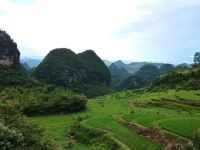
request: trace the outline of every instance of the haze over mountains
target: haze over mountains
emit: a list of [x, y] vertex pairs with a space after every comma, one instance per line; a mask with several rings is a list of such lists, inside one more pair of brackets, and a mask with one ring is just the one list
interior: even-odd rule
[[[166, 73], [172, 70], [177, 67], [188, 67], [190, 66], [186, 63], [180, 64], [181, 65], [176, 65], [158, 62], [135, 62], [125, 63], [121, 60], [115, 61], [114, 62], [107, 60], [103, 60], [104, 63], [108, 68], [110, 72], [111, 76], [111, 86], [115, 88], [117, 90], [134, 89], [143, 87], [153, 82], [158, 76]], [[35, 67], [37, 71], [38, 69], [38, 64], [40, 69], [42, 65], [42, 64], [39, 63], [46, 61], [47, 57], [43, 60], [37, 59], [25, 58], [20, 60], [23, 66], [27, 71], [31, 71]], [[45, 75], [42, 80], [46, 80], [47, 82], [54, 83], [64, 86], [68, 85], [67, 84], [66, 80], [64, 79], [60, 81], [57, 79], [61, 79], [63, 75], [62, 75], [58, 73], [56, 78], [54, 75], [52, 77], [46, 78], [46, 75], [51, 75], [48, 73], [41, 73], [43, 74], [34, 71], [35, 73], [35, 77], [39, 77], [39, 74], [44, 75]], [[87, 61], [87, 65], [91, 66], [89, 67], [85, 67], [87, 68], [93, 72], [95, 71], [88, 68], [94, 68], [92, 69], [98, 68], [91, 65], [96, 61], [90, 61], [90, 59], [93, 59], [93, 54], [95, 54], [91, 51], [87, 51], [79, 54], [77, 55], [85, 57], [85, 61]], [[81, 80], [86, 81], [86, 80], [82, 78], [86, 78], [86, 74], [82, 72], [81, 74], [79, 71], [78, 75], [72, 75], [75, 76], [69, 80], [72, 80], [70, 81]], [[66, 53], [66, 60], [73, 59], [71, 54], [69, 58], [68, 57]], [[79, 60], [76, 58], [73, 55], [75, 61], [76, 59], [76, 63], [80, 64]], [[53, 62], [54, 58], [48, 58], [48, 62], [49, 61]], [[51, 73], [55, 74], [60, 71], [56, 70], [55, 70]], [[99, 80], [95, 79], [95, 75], [92, 75], [95, 82]], [[89, 54], [87, 57], [83, 56], [87, 53]], [[55, 63], [56, 68], [60, 68]], [[50, 78], [55, 79], [56, 79], [56, 81], [51, 80]], [[74, 77], [78, 78], [74, 80]], [[89, 56], [91, 53], [92, 55], [90, 56]], [[81, 91], [84, 92], [85, 90]], [[80, 90], [80, 88], [77, 89]], [[49, 73], [49, 68], [48, 71]], [[101, 72], [100, 70], [99, 73]]]
[[26, 58], [21, 58], [20, 62], [24, 64], [25, 62], [30, 68], [37, 67], [42, 61], [42, 59]]
[[[103, 61], [107, 67], [109, 67], [112, 65], [110, 64], [114, 64], [119, 67], [117, 68], [122, 68], [122, 67], [127, 69], [129, 73], [133, 74], [134, 73], [139, 70], [142, 66], [148, 64], [152, 64], [158, 67], [160, 67], [164, 64], [166, 63], [162, 62], [164, 63], [160, 62], [148, 62], [140, 61], [142, 62], [136, 61], [132, 61], [120, 60], [114, 61], [103, 59]], [[25, 57], [27, 58], [22, 58], [21, 57], [20, 62], [24, 64], [25, 62], [30, 68], [37, 67], [42, 61], [42, 59], [36, 58], [31, 58]], [[178, 65], [184, 66], [188, 66], [190, 64], [184, 63]]]

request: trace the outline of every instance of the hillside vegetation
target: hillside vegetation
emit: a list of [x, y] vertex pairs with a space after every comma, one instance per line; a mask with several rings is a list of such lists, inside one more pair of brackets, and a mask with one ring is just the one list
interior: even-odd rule
[[200, 89], [200, 66], [198, 65], [194, 65], [193, 67], [189, 68], [178, 68], [173, 71], [172, 71], [167, 74], [161, 76], [156, 79], [149, 88], [150, 89], [156, 91], [161, 90], [172, 89], [176, 88], [177, 89], [186, 89], [190, 90]]
[[0, 88], [11, 87], [32, 87], [42, 85], [38, 81], [31, 77], [25, 69], [20, 65], [20, 64], [9, 67], [5, 67], [7, 66], [0, 65], [0, 84]]
[[159, 76], [160, 73], [158, 68], [156, 66], [152, 65], [145, 65], [139, 69], [139, 71], [134, 74], [134, 75], [142, 78], [148, 82], [150, 83], [158, 76]]
[[[29, 118], [31, 122], [37, 122], [40, 126], [45, 128], [61, 145], [65, 145], [65, 139], [69, 140], [68, 146], [75, 149], [99, 149], [103, 150], [116, 149], [123, 149], [128, 150], [132, 149], [137, 150], [142, 150], [146, 149], [150, 150], [169, 149], [178, 149], [180, 148], [185, 149], [195, 136], [195, 132], [200, 128], [200, 122], [199, 95], [200, 91], [183, 91], [170, 90], [166, 92], [149, 93], [141, 90], [134, 91], [127, 91], [101, 97], [88, 101], [87, 110], [80, 113], [67, 115], [39, 116]], [[193, 146], [198, 146], [194, 144]]]
[[130, 76], [130, 75], [125, 68], [121, 68], [117, 67], [114, 63], [109, 66], [109, 70], [111, 74], [111, 85], [115, 87], [119, 85], [122, 81]]
[[[60, 49], [55, 49], [50, 52], [44, 59], [41, 64], [37, 67], [33, 73], [33, 76], [42, 82], [55, 85], [62, 87], [69, 88], [74, 91], [85, 94], [89, 97], [100, 96], [103, 92], [104, 94], [110, 91], [111, 90], [107, 87], [110, 85], [110, 73], [108, 69], [100, 58], [91, 50], [86, 51], [82, 53], [76, 54], [69, 49], [62, 48]], [[89, 92], [90, 90], [91, 94]]]
[[126, 90], [137, 89], [142, 88], [148, 85], [148, 82], [142, 78], [137, 76], [133, 76], [135, 75], [131, 76], [125, 79], [117, 86], [117, 90], [122, 91], [122, 90]]
[[[117, 91], [122, 90], [128, 89], [131, 90], [141, 88], [152, 83], [158, 76], [163, 75], [173, 70], [175, 70], [174, 66], [170, 64], [155, 63], [139, 62], [133, 62], [127, 65], [128, 64], [124, 64], [122, 61], [118, 61], [113, 63], [109, 66], [109, 69], [111, 73], [111, 84]], [[130, 73], [131, 71], [129, 70], [138, 70], [133, 72], [135, 73]], [[181, 67], [180, 65], [178, 68]]]

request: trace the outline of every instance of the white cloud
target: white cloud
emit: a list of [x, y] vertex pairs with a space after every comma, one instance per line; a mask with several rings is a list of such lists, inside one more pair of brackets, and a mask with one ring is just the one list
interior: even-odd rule
[[[157, 2], [159, 0], [85, 0], [38, 0], [34, 5], [22, 5], [5, 0], [0, 0], [0, 13], [1, 27], [7, 31], [21, 47], [29, 47], [35, 49], [34, 53], [31, 49], [30, 54], [34, 56], [47, 54], [49, 50], [59, 47], [65, 47], [70, 48], [76, 52], [79, 52], [88, 49], [93, 49], [103, 58], [114, 59], [118, 59], [123, 55], [123, 59], [132, 59], [128, 52], [133, 48], [132, 44], [133, 40], [132, 35], [128, 35], [127, 37], [119, 39], [110, 37], [109, 34], [116, 31], [130, 23], [141, 21], [143, 17], [151, 14], [150, 11], [140, 9], [141, 6]], [[26, 49], [22, 49], [22, 55], [27, 54]]]
[[[157, 61], [164, 60], [176, 62], [175, 57], [171, 55], [179, 55], [184, 49], [184, 53], [180, 55], [179, 61], [181, 62], [194, 53], [190, 49], [197, 49], [200, 44], [197, 44], [199, 40], [197, 36], [195, 39], [192, 29], [196, 30], [195, 25], [198, 26], [198, 22], [189, 24], [186, 23], [190, 22], [191, 14], [185, 13], [184, 8], [200, 6], [200, 1], [196, 0], [110, 0], [38, 0], [34, 3], [27, 4], [11, 2], [14, 0], [0, 0], [0, 28], [5, 29], [18, 44], [23, 57], [24, 56], [32, 57], [45, 55], [51, 50], [55, 48], [64, 47], [69, 48], [78, 53], [87, 49], [94, 49], [101, 58], [113, 60], [121, 59], [132, 60], [143, 60], [147, 61], [152, 60]], [[185, 26], [187, 30], [182, 30], [180, 29]], [[193, 33], [189, 36], [185, 33]], [[187, 57], [182, 58], [183, 55], [187, 55]], [[191, 8], [191, 12], [195, 11]], [[187, 20], [183, 22], [180, 20]]]

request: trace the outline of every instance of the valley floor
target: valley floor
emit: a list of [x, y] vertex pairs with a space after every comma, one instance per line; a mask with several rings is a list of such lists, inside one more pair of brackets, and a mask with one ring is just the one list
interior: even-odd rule
[[[101, 97], [95, 99], [89, 100], [86, 110], [82, 112], [73, 114], [66, 114], [43, 116], [36, 116], [27, 118], [31, 121], [35, 122], [45, 129], [48, 135], [52, 137], [61, 145], [65, 145], [67, 134], [74, 120], [78, 116], [87, 116], [87, 118], [81, 122], [83, 126], [105, 131], [108, 136], [121, 145], [121, 149], [142, 150], [150, 150], [169, 149], [173, 146], [184, 144], [186, 144], [191, 140], [196, 130], [200, 128], [200, 91], [182, 91], [170, 90], [167, 92], [150, 93], [141, 91], [127, 91]], [[74, 148], [76, 150], [83, 150], [90, 149], [92, 146], [86, 143], [81, 143], [77, 141]], [[165, 140], [164, 144], [162, 140]]]

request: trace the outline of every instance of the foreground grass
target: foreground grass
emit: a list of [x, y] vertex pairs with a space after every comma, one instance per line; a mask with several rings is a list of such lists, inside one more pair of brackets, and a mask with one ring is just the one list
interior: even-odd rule
[[[91, 119], [86, 122], [87, 125], [92, 126], [98, 128], [104, 129], [109, 131], [114, 137], [118, 139], [125, 144], [129, 146], [129, 148], [133, 149], [142, 150], [146, 149], [147, 150], [153, 150], [160, 149], [162, 148], [157, 145], [152, 144], [151, 142], [146, 140], [142, 138], [138, 135], [123, 125], [117, 122], [115, 119], [111, 118], [107, 118], [103, 117], [105, 118], [99, 118]], [[138, 143], [142, 143], [143, 144], [138, 144]]]
[[[157, 149], [161, 149], [159, 145], [154, 144], [147, 140], [141, 137], [121, 124], [116, 121], [116, 117], [122, 116], [122, 118], [129, 122], [136, 122], [144, 126], [148, 127], [154, 124], [158, 124], [164, 129], [184, 137], [191, 138], [196, 130], [200, 127], [200, 112], [195, 110], [192, 114], [187, 111], [174, 107], [173, 109], [168, 108], [164, 108], [152, 106], [139, 108], [132, 105], [135, 102], [147, 102], [153, 99], [157, 99], [158, 100], [162, 98], [178, 99], [181, 98], [189, 99], [199, 101], [200, 97], [199, 95], [200, 91], [179, 91], [171, 90], [167, 92], [151, 93], [145, 93], [141, 94], [138, 92], [131, 92], [133, 91], [124, 92], [97, 98], [88, 102], [87, 109], [83, 112], [78, 113], [74, 114], [64, 115], [37, 116], [33, 117], [29, 117], [29, 120], [38, 123], [42, 127], [46, 129], [51, 135], [59, 144], [64, 145], [66, 140], [67, 132], [72, 124], [74, 117], [86, 115], [90, 117], [85, 121], [84, 120], [84, 125], [102, 129], [106, 129], [112, 136], [120, 141], [124, 144], [131, 149], [139, 150], [146, 149], [152, 150]], [[76, 144], [75, 149], [80, 150], [89, 149], [89, 145], [78, 143], [80, 144]]]

